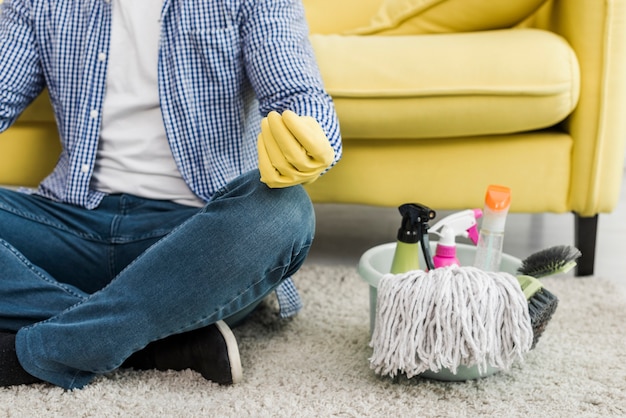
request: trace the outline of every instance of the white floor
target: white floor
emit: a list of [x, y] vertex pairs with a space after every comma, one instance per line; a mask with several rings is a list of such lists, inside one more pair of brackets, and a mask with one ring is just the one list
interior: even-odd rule
[[[386, 208], [351, 205], [319, 204], [316, 206], [317, 222], [317, 230], [316, 237], [307, 262], [311, 263], [352, 265], [356, 266], [362, 253], [373, 246], [395, 240], [396, 232], [400, 224], [400, 218], [397, 208]], [[517, 257], [523, 258], [537, 251], [553, 245], [566, 244], [574, 244], [574, 218], [572, 214], [509, 214], [506, 227], [504, 251]], [[614, 279], [626, 292], [626, 242], [621, 240], [626, 240], [626, 174], [622, 182], [621, 197], [616, 210], [609, 214], [600, 214], [599, 221], [594, 275]], [[436, 219], [440, 219], [450, 212], [439, 212]]]

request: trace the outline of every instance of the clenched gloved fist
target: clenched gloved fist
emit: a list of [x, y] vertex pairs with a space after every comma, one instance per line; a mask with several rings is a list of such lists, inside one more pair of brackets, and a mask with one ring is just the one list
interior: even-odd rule
[[324, 170], [334, 161], [334, 151], [320, 125], [314, 118], [307, 116], [299, 116], [294, 112], [287, 110], [281, 115], [273, 110], [261, 123], [261, 132], [258, 137], [258, 144], [259, 168], [261, 175], [261, 181], [272, 188], [282, 188], [315, 181]]

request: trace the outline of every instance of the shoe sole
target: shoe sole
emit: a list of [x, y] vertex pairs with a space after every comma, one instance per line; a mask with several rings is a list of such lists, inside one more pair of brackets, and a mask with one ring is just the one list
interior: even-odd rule
[[243, 377], [243, 373], [239, 351], [237, 341], [232, 331], [225, 322], [219, 321], [214, 324], [222, 335], [224, 339], [227, 349], [231, 371], [232, 379], [232, 384], [240, 383]]

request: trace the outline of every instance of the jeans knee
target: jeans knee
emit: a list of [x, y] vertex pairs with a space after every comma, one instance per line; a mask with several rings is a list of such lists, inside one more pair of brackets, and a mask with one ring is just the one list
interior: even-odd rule
[[271, 189], [281, 195], [277, 201], [280, 202], [280, 207], [276, 212], [275, 221], [280, 224], [284, 224], [286, 228], [299, 231], [304, 234], [312, 238], [315, 228], [315, 215], [313, 205], [308, 195], [302, 186], [298, 186], [300, 185], [282, 189]]
[[256, 169], [241, 176], [229, 184], [217, 194], [205, 209], [206, 211], [215, 204], [224, 203], [229, 208], [225, 208], [232, 216], [232, 211], [239, 212], [236, 216], [244, 216], [254, 220], [264, 220], [273, 230], [292, 231], [301, 236], [312, 237], [315, 229], [315, 217], [313, 205], [307, 193], [301, 185], [283, 188], [271, 188], [260, 181], [260, 175]]

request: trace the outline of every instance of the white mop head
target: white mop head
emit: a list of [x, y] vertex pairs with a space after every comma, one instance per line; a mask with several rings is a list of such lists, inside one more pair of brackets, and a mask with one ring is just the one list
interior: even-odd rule
[[505, 371], [517, 360], [523, 360], [523, 354], [531, 350], [533, 335], [527, 301], [516, 278], [510, 274], [502, 272], [488, 272], [472, 267], [449, 266], [432, 270], [428, 272], [417, 270], [398, 275], [390, 274], [383, 276], [378, 286], [376, 322], [370, 345], [374, 349], [370, 364], [376, 373], [393, 377], [398, 373], [404, 373], [409, 378], [429, 370], [438, 373], [443, 367], [455, 374], [458, 366], [478, 366], [479, 372], [484, 373], [489, 366]]

